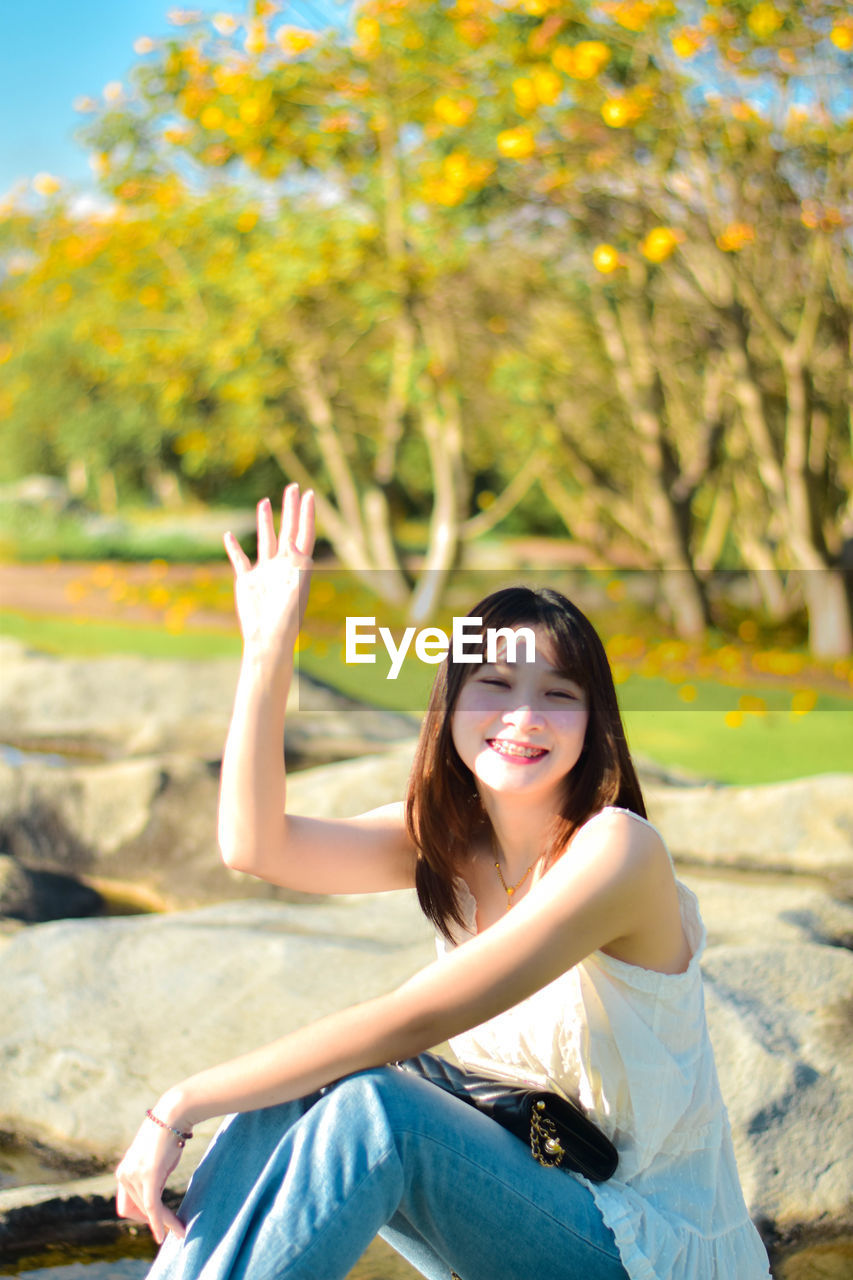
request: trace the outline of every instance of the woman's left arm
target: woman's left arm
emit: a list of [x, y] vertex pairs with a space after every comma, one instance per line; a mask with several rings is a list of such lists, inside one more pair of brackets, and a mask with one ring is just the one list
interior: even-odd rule
[[[596, 949], [636, 934], [651, 919], [664, 875], [672, 878], [667, 855], [656, 833], [638, 822], [602, 825], [602, 832], [559, 860], [505, 917], [448, 955], [426, 967], [393, 992], [323, 1018], [272, 1043], [193, 1076], [167, 1091], [152, 1110], [173, 1131], [183, 1132], [209, 1117], [261, 1108], [301, 1097], [347, 1074], [411, 1056], [499, 1014], [543, 987]], [[118, 1213], [150, 1223], [156, 1239], [162, 1240], [166, 1228], [183, 1232], [177, 1218], [162, 1206], [162, 1189], [180, 1154], [176, 1137], [146, 1118], [119, 1167]]]

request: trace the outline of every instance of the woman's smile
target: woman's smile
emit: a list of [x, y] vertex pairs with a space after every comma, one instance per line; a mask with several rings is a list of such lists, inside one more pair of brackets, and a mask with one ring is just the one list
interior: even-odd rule
[[487, 740], [488, 746], [502, 757], [521, 764], [530, 764], [542, 758], [548, 754], [547, 749], [536, 747], [499, 738]]

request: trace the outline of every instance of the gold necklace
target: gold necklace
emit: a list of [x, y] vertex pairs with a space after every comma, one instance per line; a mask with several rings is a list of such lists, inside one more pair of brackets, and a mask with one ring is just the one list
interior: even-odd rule
[[[539, 859], [538, 857], [530, 864], [519, 881], [514, 885], [508, 885], [504, 877], [498, 858], [496, 856], [494, 863], [501, 885], [507, 896], [507, 905], [506, 910], [509, 910], [513, 904], [513, 896], [516, 892], [523, 884], [532, 871]], [[497, 843], [493, 832], [492, 839], [493, 852], [497, 855]]]

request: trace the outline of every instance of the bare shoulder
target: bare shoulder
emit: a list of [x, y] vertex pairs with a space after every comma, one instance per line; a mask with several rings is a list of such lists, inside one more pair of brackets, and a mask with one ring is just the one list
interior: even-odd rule
[[662, 836], [654, 825], [634, 812], [623, 808], [609, 807], [602, 810], [587, 821], [574, 836], [570, 846], [577, 857], [598, 858], [603, 857], [612, 862], [614, 871], [624, 872], [629, 870], [641, 875], [644, 871], [665, 870], [671, 874], [671, 860]]

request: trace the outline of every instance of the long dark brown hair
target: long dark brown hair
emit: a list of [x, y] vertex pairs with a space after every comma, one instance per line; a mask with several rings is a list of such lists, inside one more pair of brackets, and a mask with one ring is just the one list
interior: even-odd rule
[[[482, 618], [483, 652], [487, 628], [540, 626], [552, 643], [558, 671], [578, 684], [586, 693], [589, 716], [580, 758], [565, 778], [561, 805], [545, 852], [547, 866], [564, 852], [573, 834], [589, 817], [608, 805], [618, 805], [643, 817], [647, 816], [640, 786], [629, 752], [609, 664], [602, 642], [586, 616], [561, 593], [547, 588], [515, 586], [494, 592], [475, 605], [468, 616]], [[417, 849], [416, 886], [421, 908], [447, 938], [452, 940], [451, 924], [465, 925], [454, 882], [462, 860], [472, 843], [489, 830], [490, 823], [479, 798], [473, 773], [462, 761], [452, 740], [452, 718], [462, 686], [474, 668], [469, 664], [452, 661], [452, 649], [438, 670], [424, 719], [407, 789], [406, 818], [408, 831]], [[473, 641], [466, 638], [466, 651], [475, 652]]]

